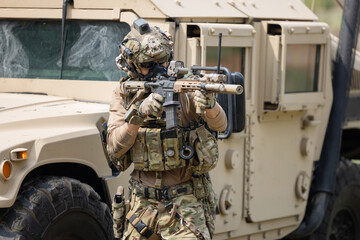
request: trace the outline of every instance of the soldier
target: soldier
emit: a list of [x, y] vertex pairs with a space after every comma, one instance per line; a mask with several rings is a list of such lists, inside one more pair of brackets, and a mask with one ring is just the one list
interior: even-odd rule
[[[171, 36], [156, 27], [152, 28], [142, 19], [138, 19], [134, 23], [129, 34], [125, 37], [120, 49], [120, 54], [116, 61], [119, 68], [128, 72], [128, 77], [122, 78], [113, 93], [110, 108], [107, 142], [110, 157], [120, 171], [125, 171], [133, 162], [134, 166], [130, 181], [131, 195], [130, 209], [126, 215], [128, 222], [123, 239], [167, 239], [171, 238], [211, 239], [214, 228], [215, 198], [207, 172], [216, 166], [218, 158], [218, 152], [216, 139], [208, 129], [215, 131], [224, 131], [227, 125], [227, 121], [225, 113], [212, 94], [208, 94], [198, 91], [179, 95], [180, 107], [178, 114], [179, 127], [171, 131], [166, 131], [164, 127], [165, 119], [162, 105], [164, 98], [159, 94], [151, 93], [141, 101], [134, 103], [138, 113], [125, 123], [125, 117], [128, 110], [125, 106], [131, 97], [128, 93], [124, 92], [122, 84], [126, 81], [136, 81], [148, 79], [169, 62], [172, 54], [172, 45]], [[201, 116], [195, 113], [196, 106], [200, 107], [204, 112]]]

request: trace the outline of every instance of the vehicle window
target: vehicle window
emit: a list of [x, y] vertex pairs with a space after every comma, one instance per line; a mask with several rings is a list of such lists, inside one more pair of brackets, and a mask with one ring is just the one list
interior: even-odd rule
[[[61, 21], [0, 21], [0, 53], [0, 77], [33, 78], [56, 79], [60, 79], [61, 53]], [[129, 25], [125, 23], [104, 21], [74, 21], [68, 20], [66, 24], [66, 44], [64, 56], [62, 79], [116, 81], [127, 74], [118, 69], [115, 64], [115, 58], [119, 53], [118, 45], [130, 30]]]
[[[227, 68], [232, 72], [239, 72], [243, 74], [244, 76], [245, 58], [245, 48], [237, 47], [222, 47], [221, 52], [221, 66], [223, 66]], [[218, 47], [207, 47], [206, 50], [206, 65], [209, 66], [217, 66], [218, 58]]]
[[286, 62], [285, 83], [285, 93], [313, 92], [318, 91], [319, 72], [320, 52], [320, 45], [308, 44], [301, 44], [297, 45], [288, 45], [287, 48]]
[[[245, 106], [240, 102], [244, 102], [243, 98], [245, 93], [241, 95], [217, 94], [217, 100], [224, 110], [226, 114], [228, 119], [232, 119], [232, 132], [240, 132], [243, 128], [243, 120], [245, 116], [242, 115]], [[232, 72], [240, 72], [245, 76], [244, 69], [245, 71], [245, 47], [221, 47], [221, 66], [228, 68]], [[214, 67], [218, 65], [218, 47], [206, 47], [206, 66]], [[233, 112], [230, 116], [230, 108], [233, 108]], [[233, 104], [229, 105], [229, 97]]]

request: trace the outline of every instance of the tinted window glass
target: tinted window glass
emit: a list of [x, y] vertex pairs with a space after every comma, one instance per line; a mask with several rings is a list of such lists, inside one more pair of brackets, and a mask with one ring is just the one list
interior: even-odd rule
[[303, 45], [288, 45], [287, 48], [285, 82], [285, 93], [312, 92], [318, 91], [318, 85], [320, 53], [320, 45], [301, 44]]
[[[36, 78], [53, 79], [59, 79], [61, 66], [61, 21], [27, 21], [23, 22], [11, 21], [2, 21], [0, 24], [0, 53], [0, 77]], [[126, 74], [118, 69], [115, 64], [115, 58], [119, 53], [118, 45], [126, 34], [130, 31], [130, 27], [126, 23], [102, 21], [93, 21], [89, 22], [69, 20], [66, 25], [66, 44], [64, 56], [62, 79], [89, 80], [117, 81]]]
[[[222, 47], [221, 52], [221, 66], [223, 66], [229, 69], [230, 71], [235, 72], [240, 72], [244, 75], [245, 53], [245, 48], [235, 47]], [[218, 58], [218, 47], [207, 47], [206, 50], [206, 65], [209, 66], [217, 66]]]

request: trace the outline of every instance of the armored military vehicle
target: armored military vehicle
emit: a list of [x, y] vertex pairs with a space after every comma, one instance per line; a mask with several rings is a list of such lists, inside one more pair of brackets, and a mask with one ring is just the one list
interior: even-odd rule
[[107, 118], [111, 93], [124, 73], [116, 68], [114, 59], [119, 53], [118, 46], [134, 20], [140, 17], [173, 34], [175, 59], [184, 61], [186, 65], [217, 66], [218, 34], [222, 33], [222, 47], [221, 64], [234, 72], [242, 72], [245, 78], [245, 115], [240, 114], [244, 109], [234, 96], [220, 101], [227, 112], [230, 126], [226, 132], [219, 135], [220, 158], [217, 168], [210, 173], [218, 199], [215, 239], [360, 239], [360, 169], [353, 159], [360, 159], [360, 114], [359, 109], [360, 83], [360, 57], [357, 52], [354, 62], [352, 48], [356, 42], [358, 1], [348, 0], [344, 8], [344, 21], [339, 40], [329, 33], [328, 24], [318, 21], [318, 17], [299, 0], [171, 0], [102, 1], [88, 0], [22, 0], [2, 0], [0, 6], [0, 239], [113, 239], [112, 222], [109, 207], [118, 185], [126, 186], [130, 171], [119, 172], [110, 165], [103, 142], [104, 134], [103, 124]]

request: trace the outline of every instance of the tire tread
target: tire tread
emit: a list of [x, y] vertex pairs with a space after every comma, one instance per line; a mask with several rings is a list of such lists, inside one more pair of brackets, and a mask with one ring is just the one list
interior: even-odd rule
[[41, 239], [42, 234], [53, 221], [61, 214], [71, 209], [84, 209], [101, 223], [105, 229], [105, 232], [108, 234], [107, 239], [113, 239], [112, 228], [112, 220], [111, 213], [107, 205], [100, 201], [100, 197], [90, 186], [72, 178], [51, 176], [41, 176], [33, 179], [25, 183], [21, 188], [15, 204], [10, 208], [6, 210], [0, 222], [0, 239], [9, 240], [7, 239], [18, 240], [30, 240]]

